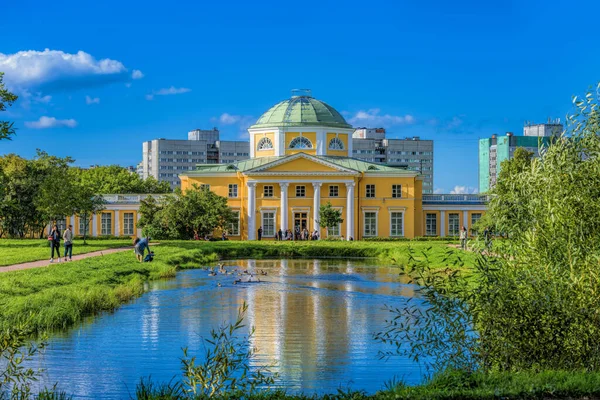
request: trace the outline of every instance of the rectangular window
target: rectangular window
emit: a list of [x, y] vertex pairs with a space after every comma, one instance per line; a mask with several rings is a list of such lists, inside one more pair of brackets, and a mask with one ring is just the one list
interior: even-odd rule
[[392, 212], [391, 215], [391, 233], [390, 231], [391, 236], [404, 236], [403, 229], [403, 213], [401, 212]]
[[92, 223], [90, 219], [89, 218], [87, 219], [79, 217], [79, 235], [83, 235], [85, 231], [86, 235], [92, 236], [91, 235], [91, 229]]
[[365, 212], [364, 215], [364, 236], [367, 237], [367, 236], [372, 237], [377, 236], [377, 213], [375, 212]]
[[457, 213], [449, 213], [448, 218], [448, 232], [449, 236], [458, 236], [460, 227], [459, 214]]
[[240, 234], [240, 211], [233, 211], [234, 217], [234, 221], [230, 224], [228, 232], [228, 235], [235, 236], [239, 236]]
[[267, 185], [269, 186], [264, 186], [263, 191], [263, 197], [273, 197], [273, 191], [274, 193], [273, 186]]
[[305, 197], [306, 193], [306, 191], [305, 186], [296, 186], [296, 197]]
[[101, 235], [112, 235], [112, 214], [110, 213], [102, 213], [101, 216]]
[[229, 188], [228, 195], [230, 198], [237, 198], [238, 196], [238, 185], [236, 184], [229, 184]]
[[329, 197], [338, 197], [339, 195], [339, 186], [335, 185], [330, 185], [329, 188]]
[[123, 234], [127, 236], [133, 236], [134, 234], [134, 213], [124, 213], [123, 220]]
[[201, 184], [200, 187], [201, 190], [210, 190], [210, 185], [208, 184]]
[[432, 213], [427, 213], [426, 216], [426, 236], [436, 236], [437, 234], [437, 215]]
[[60, 218], [56, 220], [56, 223], [57, 227], [61, 233], [65, 231], [67, 222], [66, 223], [66, 218]]
[[472, 213], [471, 216], [471, 230], [472, 234], [477, 235], [477, 231], [474, 227], [477, 222], [481, 219], [482, 215], [482, 213]]
[[336, 226], [327, 228], [327, 236], [330, 237], [339, 237], [340, 235], [340, 224], [339, 224]]
[[262, 235], [266, 237], [274, 237], [275, 233], [275, 212], [269, 212], [264, 212], [263, 214], [263, 218], [262, 225], [263, 231]]
[[471, 226], [472, 226], [478, 222], [481, 219], [482, 215], [481, 213], [472, 213], [471, 216]]
[[402, 185], [392, 185], [392, 198], [401, 198], [402, 196]]
[[373, 184], [370, 184], [366, 185], [366, 197], [369, 198], [374, 198], [375, 196], [375, 185]]

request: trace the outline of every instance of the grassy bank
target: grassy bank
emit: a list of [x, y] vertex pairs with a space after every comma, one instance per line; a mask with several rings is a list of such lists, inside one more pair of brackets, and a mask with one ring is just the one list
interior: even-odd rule
[[114, 309], [142, 293], [145, 281], [173, 277], [178, 269], [200, 267], [211, 261], [230, 258], [277, 258], [378, 257], [382, 264], [405, 265], [409, 259], [409, 245], [415, 257], [424, 259], [427, 252], [431, 264], [443, 268], [455, 268], [459, 263], [465, 270], [474, 260], [474, 255], [449, 248], [445, 242], [409, 242], [387, 243], [359, 242], [210, 242], [166, 241], [154, 248], [157, 255], [153, 263], [137, 263], [132, 253], [128, 251], [66, 263], [54, 264], [46, 267], [0, 274], [0, 329], [26, 319], [35, 330], [65, 329], [86, 316]]
[[[44, 260], [49, 260], [51, 252], [48, 240], [43, 239], [0, 239], [0, 266], [5, 266], [33, 261]], [[130, 239], [92, 240], [88, 240], [85, 246], [82, 239], [75, 239], [73, 246], [73, 255], [82, 254], [106, 249], [124, 247], [132, 244]], [[61, 256], [64, 255], [64, 246], [62, 241], [60, 250]]]
[[[234, 393], [219, 398], [245, 398], [251, 400], [335, 400], [349, 399], [358, 400], [380, 400], [395, 399], [418, 400], [460, 400], [525, 399], [600, 399], [600, 372], [566, 371], [480, 373], [468, 374], [451, 371], [440, 374], [422, 385], [410, 386], [399, 384], [370, 396], [363, 392], [341, 391], [334, 394], [318, 395], [290, 395], [283, 391], [267, 391], [250, 394]], [[138, 385], [137, 400], [172, 399], [195, 399], [175, 384], [159, 385], [146, 381]]]

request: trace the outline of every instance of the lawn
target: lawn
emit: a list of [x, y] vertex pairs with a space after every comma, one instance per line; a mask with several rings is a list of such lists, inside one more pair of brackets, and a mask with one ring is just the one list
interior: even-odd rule
[[[49, 260], [51, 252], [49, 242], [45, 239], [0, 239], [0, 266], [4, 266], [40, 260]], [[73, 255], [86, 253], [113, 248], [123, 247], [132, 245], [131, 239], [97, 240], [88, 240], [85, 246], [82, 239], [75, 239], [73, 246]], [[61, 256], [64, 256], [64, 246], [61, 241]]]

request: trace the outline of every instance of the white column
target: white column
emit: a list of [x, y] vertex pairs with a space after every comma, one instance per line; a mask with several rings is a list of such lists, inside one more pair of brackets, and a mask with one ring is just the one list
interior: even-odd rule
[[115, 231], [114, 233], [113, 231], [113, 235], [118, 236], [120, 236], [120, 212], [119, 210], [115, 210], [114, 216], [115, 220], [115, 225], [114, 223]]
[[313, 204], [313, 210], [314, 230], [316, 230], [320, 233], [319, 213], [320, 209], [320, 199], [321, 187], [322, 183], [320, 182], [315, 182], [312, 184], [314, 189]]
[[346, 235], [346, 240], [350, 240], [350, 237], [354, 238], [354, 192], [355, 182], [346, 183], [347, 190], [346, 221], [346, 228], [347, 226]]
[[75, 232], [75, 215], [73, 215], [70, 218], [70, 220], [69, 224], [73, 226], [73, 232]]
[[95, 214], [93, 214], [92, 218], [92, 236], [96, 237], [97, 235], [98, 237], [97, 222], [97, 215]]
[[441, 237], [445, 237], [446, 236], [445, 227], [445, 221], [446, 219], [444, 210], [441, 210], [440, 213], [440, 235]]
[[138, 212], [135, 214], [137, 215], [136, 222], [136, 236], [141, 238], [142, 236], [142, 229], [138, 227], [137, 221], [139, 221], [141, 217], [141, 214], [139, 213], [139, 209]]
[[462, 210], [463, 214], [463, 225], [467, 230], [467, 231], [469, 230], [468, 221], [468, 210], [464, 209]]
[[256, 182], [247, 182], [248, 190], [248, 206], [247, 210], [248, 232], [248, 240], [256, 240], [256, 220], [255, 222], [256, 214], [256, 201], [255, 196], [256, 186]]
[[280, 197], [280, 221], [282, 230], [284, 235], [288, 227], [288, 191], [289, 183], [283, 182], [280, 185], [281, 192]]

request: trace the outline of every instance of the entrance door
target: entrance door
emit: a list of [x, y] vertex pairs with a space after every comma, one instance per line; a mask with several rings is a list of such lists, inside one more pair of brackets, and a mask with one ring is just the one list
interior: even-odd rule
[[301, 231], [308, 228], [308, 219], [306, 211], [301, 213], [299, 212], [296, 213], [294, 213], [294, 229], [299, 226]]

